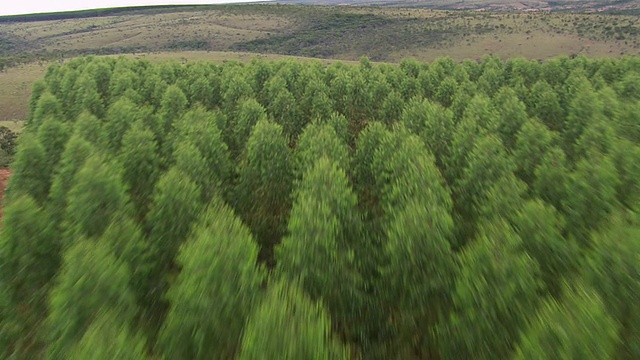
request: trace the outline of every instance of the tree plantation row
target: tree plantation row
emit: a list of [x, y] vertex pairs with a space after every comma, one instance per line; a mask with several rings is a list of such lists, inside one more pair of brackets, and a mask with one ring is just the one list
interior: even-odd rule
[[6, 196], [0, 249], [0, 358], [25, 359], [639, 359], [640, 351], [640, 218], [640, 58], [605, 59], [559, 58], [544, 62], [488, 57], [479, 62], [442, 58], [428, 64], [405, 59], [399, 65], [375, 64], [364, 58], [356, 65], [294, 62], [157, 63], [111, 58], [86, 57], [50, 66], [44, 79], [34, 84], [28, 121], [18, 143]]

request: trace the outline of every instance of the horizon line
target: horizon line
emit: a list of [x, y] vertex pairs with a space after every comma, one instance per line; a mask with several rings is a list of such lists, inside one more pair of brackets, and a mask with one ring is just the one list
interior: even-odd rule
[[197, 7], [202, 6], [229, 5], [238, 4], [259, 3], [274, 2], [278, 0], [223, 0], [219, 1], [213, 1], [209, 3], [182, 3], [174, 4], [158, 2], [157, 4], [123, 5], [100, 7], [79, 7], [70, 9], [54, 10], [47, 10], [31, 12], [22, 12], [4, 13], [0, 12], [0, 18], [39, 15], [59, 14], [72, 13], [86, 11], [117, 10], [136, 9], [162, 7], [191, 7], [189, 6]]

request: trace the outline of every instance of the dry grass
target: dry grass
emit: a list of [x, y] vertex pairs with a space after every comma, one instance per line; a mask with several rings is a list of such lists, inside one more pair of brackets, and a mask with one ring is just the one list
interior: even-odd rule
[[20, 133], [22, 130], [24, 126], [24, 121], [20, 120], [12, 120], [10, 121], [0, 121], [0, 127], [6, 127], [12, 131], [16, 133]]
[[57, 50], [65, 51], [82, 49], [124, 47], [160, 48], [176, 43], [198, 40], [205, 40], [215, 49], [223, 49], [236, 42], [266, 37], [273, 32], [292, 28], [292, 22], [283, 16], [255, 14], [239, 14], [229, 13], [222, 10], [207, 10], [203, 11], [166, 13], [148, 15], [140, 14], [49, 21], [27, 22], [4, 24], [2, 30], [29, 44], [31, 48], [50, 51]]
[[[557, 13], [496, 13], [365, 7], [293, 7], [264, 5], [266, 6], [233, 6], [225, 8], [145, 14], [140, 12], [111, 16], [50, 21], [7, 23], [2, 25], [2, 32], [27, 45], [28, 51], [57, 51], [66, 52], [91, 49], [125, 49], [129, 51], [157, 51], [195, 49], [200, 46], [212, 51], [228, 51], [236, 49], [237, 45], [260, 39], [270, 39], [276, 36], [292, 36], [294, 46], [284, 51], [275, 44], [259, 47], [239, 47], [254, 52], [273, 52], [294, 55], [315, 54], [304, 49], [319, 46], [314, 41], [320, 42], [326, 57], [355, 60], [364, 54], [380, 60], [397, 61], [407, 54], [423, 60], [432, 60], [435, 54], [455, 54], [455, 58], [478, 58], [488, 53], [502, 57], [521, 56], [531, 58], [542, 58], [579, 53], [596, 56], [616, 56], [622, 54], [640, 54], [640, 16]], [[346, 19], [344, 23], [332, 22], [329, 28], [313, 27], [334, 14], [366, 16], [364, 19]], [[362, 20], [362, 32], [359, 25], [335, 38], [336, 30]], [[367, 27], [367, 21], [390, 20], [374, 27]], [[434, 36], [437, 40], [419, 41]]]
[[28, 102], [31, 95], [32, 86], [35, 81], [43, 77], [47, 67], [45, 63], [40, 64], [33, 63], [10, 68], [4, 72], [0, 72], [0, 121], [7, 122], [11, 122], [14, 120], [25, 120], [28, 110]]
[[293, 59], [303, 61], [319, 61], [325, 64], [330, 64], [339, 61], [347, 63], [357, 63], [356, 60], [325, 59], [321, 59], [306, 57], [274, 54], [260, 54], [245, 52], [200, 51], [180, 51], [178, 52], [165, 52], [151, 53], [131, 54], [121, 55], [129, 58], [142, 59], [153, 61], [167, 61], [176, 60], [199, 61], [208, 61], [217, 63], [230, 60], [247, 61], [257, 58], [267, 60], [276, 60]]

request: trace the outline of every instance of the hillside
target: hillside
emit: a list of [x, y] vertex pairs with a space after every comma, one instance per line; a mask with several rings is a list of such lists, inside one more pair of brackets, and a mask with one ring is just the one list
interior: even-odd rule
[[510, 0], [395, 0], [275, 0], [279, 3], [319, 5], [369, 5], [395, 7], [402, 7], [423, 8], [445, 10], [503, 11], [543, 11], [566, 12], [603, 12], [637, 14], [640, 10], [640, 3], [634, 0], [557, 0], [553, 1], [537, 0], [526, 0], [520, 1]]
[[378, 7], [335, 7], [265, 4], [260, 5], [191, 6], [183, 7], [71, 13], [66, 18], [41, 16], [0, 18], [0, 59], [7, 65], [37, 59], [52, 59], [83, 54], [107, 54], [191, 50], [214, 51], [242, 51], [353, 60], [365, 55], [376, 61], [397, 61], [408, 56], [423, 60], [431, 60], [447, 54], [455, 59], [478, 59], [487, 54], [492, 54], [503, 58], [517, 56], [540, 59], [561, 55], [615, 56], [640, 53], [640, 17], [627, 15], [559, 13], [500, 13]]

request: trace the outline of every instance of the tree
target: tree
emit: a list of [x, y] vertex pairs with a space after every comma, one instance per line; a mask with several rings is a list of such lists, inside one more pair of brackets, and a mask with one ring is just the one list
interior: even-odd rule
[[105, 137], [103, 141], [106, 147], [114, 153], [118, 153], [121, 147], [123, 138], [132, 125], [143, 120], [151, 115], [148, 110], [142, 109], [128, 98], [122, 97], [110, 106], [106, 113], [103, 128]]
[[[79, 114], [75, 113], [78, 95], [75, 90], [75, 86], [83, 70], [70, 66], [66, 68], [60, 84], [60, 91], [55, 94], [62, 106], [62, 112], [65, 116], [58, 119], [65, 119], [69, 120], [74, 118]], [[83, 61], [78, 59], [76, 60]]]
[[638, 205], [640, 205], [640, 147], [625, 139], [618, 139], [613, 143], [612, 155], [613, 161], [619, 176], [620, 181], [617, 188], [617, 200], [629, 209], [638, 210]]
[[70, 118], [75, 118], [83, 111], [87, 111], [99, 118], [102, 118], [104, 114], [104, 107], [102, 98], [98, 88], [97, 79], [88, 73], [83, 73], [76, 82], [75, 87], [76, 95], [75, 93], [76, 103]]
[[526, 105], [518, 98], [516, 92], [512, 89], [508, 87], [501, 88], [493, 99], [494, 105], [499, 115], [498, 126], [497, 130], [501, 138], [503, 143], [507, 149], [513, 149], [515, 143], [516, 135], [528, 118]]
[[282, 131], [282, 127], [262, 118], [253, 130], [246, 147], [239, 171], [239, 178], [235, 196], [238, 212], [252, 231], [261, 246], [261, 259], [273, 266], [273, 246], [277, 244], [285, 233], [287, 220], [291, 206], [291, 194], [293, 183], [293, 166], [291, 153]]
[[608, 223], [609, 217], [613, 212], [616, 206], [616, 189], [619, 185], [618, 174], [611, 159], [596, 152], [592, 152], [588, 158], [579, 161], [576, 165], [576, 170], [571, 174], [569, 185], [571, 190], [567, 195], [565, 205], [567, 224], [567, 230], [581, 245], [585, 246], [589, 245], [590, 231], [600, 229]]
[[544, 201], [554, 206], [557, 210], [564, 211], [564, 203], [570, 189], [570, 173], [567, 164], [566, 156], [561, 148], [554, 146], [544, 155], [539, 165], [534, 171], [535, 180], [533, 186], [534, 193]]
[[154, 326], [158, 327], [162, 321], [167, 305], [164, 296], [169, 286], [169, 281], [177, 272], [175, 258], [182, 243], [186, 240], [197, 217], [202, 208], [201, 197], [201, 190], [194, 181], [184, 174], [176, 167], [172, 167], [169, 171], [162, 175], [157, 182], [153, 192], [150, 208], [146, 218], [145, 229], [149, 244], [149, 263], [148, 290], [143, 301], [144, 309], [149, 315], [149, 320]]
[[537, 304], [537, 294], [540, 286], [537, 279], [538, 266], [533, 259], [520, 250], [522, 241], [509, 225], [502, 220], [498, 220], [482, 227], [476, 240], [463, 250], [460, 257], [461, 271], [455, 285], [453, 294], [454, 310], [447, 323], [440, 328], [439, 335], [442, 352], [441, 356], [445, 358], [462, 358], [485, 359], [508, 358], [517, 344], [518, 333], [526, 323], [529, 313]]
[[456, 246], [463, 245], [475, 236], [475, 231], [482, 213], [482, 208], [487, 206], [487, 203], [493, 200], [489, 196], [491, 188], [502, 179], [513, 176], [514, 165], [511, 158], [507, 154], [500, 140], [493, 135], [487, 135], [476, 140], [474, 146], [468, 157], [467, 164], [463, 171], [461, 176], [452, 187], [456, 214], [459, 215]]
[[243, 101], [239, 104], [236, 115], [233, 119], [234, 121], [232, 122], [234, 134], [234, 141], [231, 147], [234, 158], [237, 158], [245, 147], [247, 141], [251, 135], [252, 130], [259, 121], [266, 120], [266, 110], [254, 99], [250, 99]]
[[128, 328], [128, 324], [122, 324], [117, 315], [111, 312], [105, 311], [100, 313], [87, 329], [80, 339], [72, 346], [69, 352], [69, 357], [74, 359], [85, 360], [109, 360], [113, 359], [132, 360], [141, 360], [146, 358], [146, 341], [142, 336]]
[[62, 153], [57, 172], [53, 178], [50, 192], [49, 193], [49, 202], [48, 206], [52, 215], [57, 220], [53, 221], [58, 224], [57, 228], [64, 217], [67, 205], [67, 196], [69, 191], [73, 186], [76, 175], [78, 171], [95, 150], [89, 142], [77, 135], [73, 135], [66, 144], [64, 152]]
[[638, 257], [640, 253], [640, 230], [635, 224], [631, 225], [621, 217], [617, 216], [611, 222], [611, 226], [607, 229], [594, 234], [592, 241], [593, 247], [584, 257], [584, 267], [582, 271], [587, 282], [600, 294], [607, 312], [615, 318], [619, 325], [618, 333], [620, 340], [616, 348], [614, 359], [636, 359], [640, 354], [640, 313], [636, 295], [640, 289], [640, 271]]
[[9, 191], [5, 192], [6, 200], [5, 204], [10, 204], [12, 197], [18, 197], [22, 194], [29, 195], [39, 204], [43, 204], [47, 197], [49, 191], [51, 174], [41, 170], [49, 168], [46, 162], [46, 155], [44, 147], [32, 133], [27, 131], [22, 134], [18, 140], [18, 147], [12, 167], [13, 172], [8, 184]]
[[299, 281], [302, 287], [312, 300], [317, 301], [323, 299], [334, 320], [343, 328], [353, 328], [358, 301], [358, 290], [359, 284], [355, 251], [358, 247], [360, 225], [357, 210], [357, 198], [352, 192], [345, 173], [336, 163], [323, 156], [305, 174], [299, 186], [288, 224], [288, 235], [276, 249], [277, 271], [287, 279]]
[[521, 339], [515, 354], [515, 360], [533, 359], [613, 359], [617, 341], [617, 325], [614, 319], [608, 314], [604, 304], [596, 292], [580, 284], [566, 285], [562, 300], [549, 299], [543, 303], [528, 329], [521, 333]]
[[543, 122], [553, 131], [562, 131], [564, 128], [564, 121], [565, 117], [564, 110], [561, 108], [558, 96], [552, 87], [545, 80], [540, 80], [532, 86], [528, 104], [528, 108], [530, 112], [530, 116], [539, 118]]
[[567, 108], [568, 115], [563, 134], [565, 143], [565, 151], [570, 159], [575, 159], [576, 147], [578, 140], [586, 129], [594, 122], [606, 122], [603, 113], [603, 105], [597, 94], [585, 79], [584, 84], [574, 86], [579, 86], [573, 95]]
[[139, 87], [136, 86], [140, 79], [132, 70], [127, 67], [123, 61], [119, 61], [113, 71], [109, 83], [109, 98], [112, 103], [123, 97], [129, 98], [132, 100], [136, 100], [143, 95], [136, 92]]
[[603, 154], [609, 155], [612, 151], [614, 144], [617, 140], [614, 125], [611, 124], [611, 120], [602, 117], [587, 125], [583, 132], [577, 140], [573, 149], [573, 153], [576, 159], [587, 157], [589, 152], [594, 149]]
[[73, 126], [72, 134], [82, 138], [97, 147], [103, 147], [102, 141], [105, 137], [104, 132], [103, 122], [87, 111], [83, 111], [76, 120]]
[[514, 148], [514, 161], [517, 168], [516, 173], [521, 179], [531, 186], [535, 179], [535, 170], [541, 163], [545, 155], [557, 141], [558, 135], [550, 130], [542, 123], [534, 118], [526, 121], [517, 133]]
[[514, 227], [517, 233], [521, 237], [523, 248], [540, 266], [541, 279], [545, 282], [547, 291], [556, 297], [560, 291], [561, 279], [571, 274], [577, 269], [579, 260], [581, 256], [576, 241], [563, 237], [564, 219], [560, 213], [554, 208], [537, 199], [526, 202], [520, 210], [512, 214]]
[[[42, 340], [41, 328], [42, 320], [47, 315], [47, 298], [53, 278], [57, 272], [60, 265], [61, 249], [59, 241], [52, 232], [52, 225], [49, 214], [39, 207], [33, 199], [26, 195], [22, 195], [4, 209], [4, 215], [2, 233], [0, 240], [0, 261], [2, 265], [2, 271], [0, 277], [1, 290], [6, 297], [4, 306], [9, 310], [1, 321], [3, 326], [8, 326], [12, 320], [15, 324], [6, 329], [10, 342], [14, 344], [14, 349], [19, 356], [31, 357], [36, 355], [31, 351], [38, 346], [32, 346]], [[11, 336], [9, 331], [12, 327], [18, 333]]]
[[316, 161], [323, 156], [327, 156], [331, 160], [336, 162], [341, 169], [348, 169], [350, 160], [348, 147], [337, 135], [331, 125], [316, 122], [307, 126], [300, 137], [294, 154], [295, 166], [295, 175], [298, 180], [311, 167], [315, 165]]
[[253, 94], [253, 91], [251, 87], [241, 75], [233, 72], [232, 70], [228, 70], [228, 75], [229, 79], [222, 86], [223, 95], [222, 100], [222, 106], [223, 110], [227, 116], [234, 116], [240, 103], [244, 100], [251, 98]]
[[436, 93], [434, 95], [434, 99], [447, 109], [451, 106], [458, 87], [458, 83], [453, 76], [448, 76], [438, 85]]
[[171, 305], [166, 320], [160, 332], [160, 339], [156, 345], [166, 357], [180, 359], [225, 359], [232, 358], [239, 348], [243, 328], [250, 313], [260, 298], [260, 286], [266, 274], [256, 264], [258, 249], [249, 231], [234, 214], [230, 208], [216, 199], [200, 220], [189, 241], [184, 244], [180, 250], [177, 261], [183, 269], [166, 295]]
[[163, 147], [167, 134], [172, 130], [174, 122], [180, 118], [186, 110], [188, 100], [180, 88], [175, 85], [170, 85], [165, 91], [161, 101], [161, 105], [158, 110], [159, 130], [159, 137], [157, 140], [160, 148], [168, 154], [170, 154], [171, 149], [167, 149]]
[[[362, 195], [370, 193], [375, 190], [375, 175], [373, 165], [375, 154], [380, 145], [389, 132], [381, 122], [372, 122], [359, 134], [356, 145], [356, 150], [353, 161], [355, 177], [355, 186]], [[366, 208], [370, 208], [368, 205]]]
[[432, 157], [418, 136], [406, 134], [406, 130], [400, 128], [384, 137], [374, 157], [373, 167], [377, 185], [381, 192], [381, 204], [384, 211], [384, 227], [386, 238], [382, 245], [384, 262], [379, 265], [381, 276], [379, 287], [387, 316], [394, 314], [392, 324], [397, 338], [392, 340], [397, 351], [417, 350], [425, 355], [435, 349], [430, 332], [446, 315], [450, 306], [450, 293], [455, 273], [455, 261], [450, 244], [453, 228], [451, 213], [451, 199]]
[[303, 113], [303, 118], [297, 121], [304, 120], [303, 125], [299, 128], [303, 128], [308, 122], [316, 120], [329, 118], [334, 110], [334, 106], [333, 102], [329, 96], [329, 91], [327, 86], [321, 81], [317, 79], [310, 79], [305, 88], [305, 90], [302, 98], [301, 109]]
[[353, 71], [347, 84], [347, 97], [346, 102], [348, 105], [345, 116], [346, 116], [352, 121], [356, 123], [360, 123], [364, 120], [369, 118], [372, 114], [372, 98], [371, 90], [368, 88], [365, 76], [361, 73], [357, 71]]
[[[185, 114], [176, 125], [173, 143], [179, 145], [187, 141], [196, 148], [204, 159], [204, 165], [207, 169], [206, 173], [209, 181], [201, 181], [203, 197], [207, 202], [216, 191], [225, 198], [230, 196], [234, 172], [234, 166], [229, 149], [223, 138], [223, 131], [226, 126], [224, 116], [219, 112], [209, 112], [201, 107], [196, 107]], [[178, 162], [175, 151], [173, 161]]]
[[101, 241], [91, 241], [84, 239], [78, 239], [65, 251], [62, 268], [55, 287], [51, 292], [49, 305], [50, 313], [47, 320], [49, 332], [49, 340], [48, 357], [56, 359], [61, 358], [69, 358], [74, 345], [81, 339], [94, 320], [99, 317], [102, 312], [107, 311], [112, 313], [110, 321], [118, 321], [124, 324], [130, 324], [136, 312], [135, 300], [128, 287], [130, 274], [129, 269], [124, 263], [116, 258], [108, 245]]
[[405, 103], [403, 99], [400, 94], [396, 90], [392, 90], [387, 96], [382, 104], [379, 115], [378, 116], [380, 121], [384, 122], [389, 128], [394, 124], [401, 119], [402, 114], [405, 107]]
[[267, 109], [269, 116], [274, 119], [275, 122], [282, 126], [285, 134], [290, 138], [296, 139], [302, 131], [304, 123], [301, 120], [302, 115], [294, 95], [289, 92], [283, 84], [283, 87], [274, 95]]
[[62, 225], [64, 230], [65, 245], [69, 245], [77, 239], [83, 237], [96, 239], [100, 237], [111, 222], [115, 214], [124, 209], [128, 206], [128, 197], [125, 192], [118, 168], [113, 163], [107, 162], [103, 156], [96, 154], [90, 156], [76, 174], [73, 185], [69, 190], [67, 200], [68, 205], [66, 209], [65, 218]]
[[457, 122], [453, 131], [449, 156], [445, 158], [443, 172], [448, 184], [452, 185], [461, 178], [470, 156], [478, 139], [488, 134], [488, 130], [480, 126], [475, 116], [466, 116]]
[[451, 155], [451, 145], [454, 134], [454, 127], [453, 114], [450, 110], [442, 108], [440, 105], [431, 103], [425, 100], [423, 103], [424, 109], [424, 125], [421, 131], [416, 134], [420, 135], [431, 154], [435, 157], [436, 165], [443, 170], [444, 163]]
[[[42, 79], [35, 81], [32, 86], [31, 91], [31, 96], [29, 100], [29, 109], [27, 117], [25, 123], [31, 123], [35, 115], [38, 104], [41, 97], [48, 89], [47, 83]], [[51, 70], [54, 66], [50, 66]]]
[[[112, 74], [112, 69], [108, 61], [104, 61], [98, 58], [94, 58], [85, 68], [85, 74], [88, 74], [91, 79], [95, 82], [96, 88], [99, 95], [99, 99], [103, 102], [108, 101], [109, 90], [109, 86]], [[94, 115], [98, 116], [102, 115], [99, 113], [94, 113]]]
[[273, 359], [277, 358], [286, 360], [303, 359], [347, 359], [347, 352], [345, 348], [331, 337], [331, 321], [327, 313], [321, 305], [312, 301], [296, 286], [286, 284], [281, 281], [271, 285], [264, 300], [252, 314], [246, 326], [242, 342], [242, 346], [238, 359], [243, 360]]
[[38, 140], [43, 147], [45, 152], [45, 163], [47, 167], [39, 170], [47, 174], [51, 177], [57, 167], [61, 155], [65, 149], [65, 145], [69, 139], [70, 133], [68, 125], [59, 119], [51, 118], [45, 118], [45, 119], [39, 128], [37, 134]]
[[485, 129], [492, 133], [498, 130], [500, 116], [489, 98], [481, 93], [472, 97], [464, 110], [463, 118], [470, 120], [481, 128]]
[[123, 183], [128, 187], [128, 193], [135, 205], [137, 214], [140, 219], [146, 214], [153, 189], [159, 176], [160, 164], [160, 160], [157, 153], [157, 145], [155, 141], [153, 133], [144, 126], [140, 120], [130, 126], [132, 127], [123, 135], [121, 148], [117, 157], [122, 166], [123, 171], [122, 176]]

